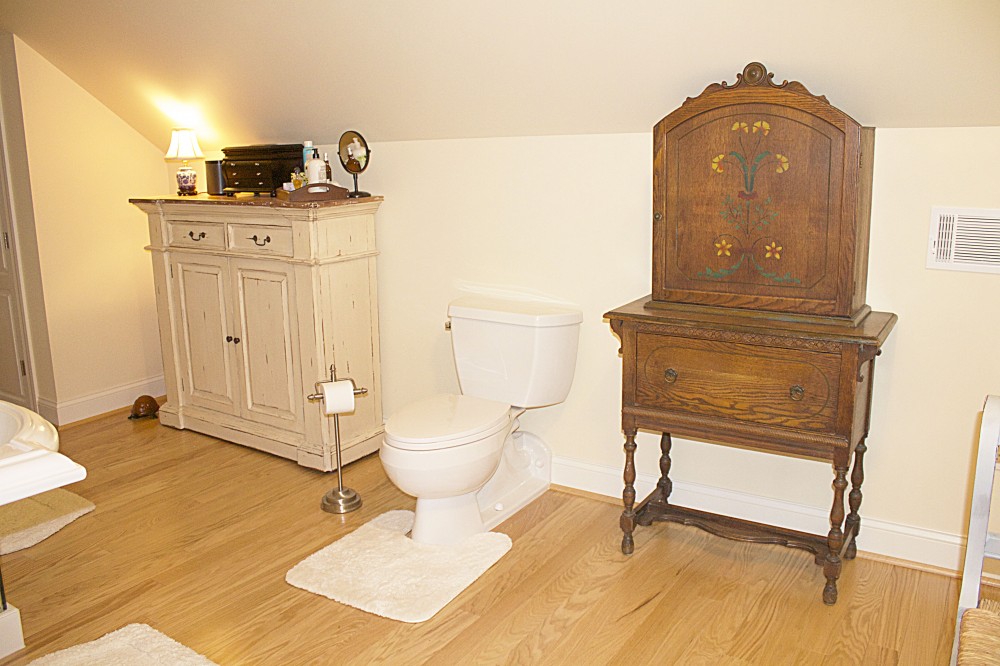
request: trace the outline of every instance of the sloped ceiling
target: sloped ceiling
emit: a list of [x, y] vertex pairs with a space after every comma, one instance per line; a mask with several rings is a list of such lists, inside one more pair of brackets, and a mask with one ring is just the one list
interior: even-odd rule
[[1000, 3], [995, 0], [844, 0], [840, 2], [767, 1], [559, 0], [400, 0], [281, 2], [270, 0], [212, 0], [200, 3], [159, 0], [0, 0], [0, 28], [13, 33], [154, 143], [166, 147], [172, 125], [197, 125], [204, 148], [276, 142], [333, 143], [346, 128], [359, 129], [371, 141], [649, 131], [656, 121], [710, 82], [729, 81], [750, 61], [762, 61], [778, 80], [798, 80], [864, 124], [880, 127], [984, 126], [1000, 124]]

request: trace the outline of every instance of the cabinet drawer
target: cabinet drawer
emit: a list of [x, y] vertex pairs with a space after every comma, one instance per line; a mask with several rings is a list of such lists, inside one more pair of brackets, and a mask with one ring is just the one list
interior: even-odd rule
[[642, 407], [675, 411], [696, 415], [821, 432], [834, 430], [837, 407], [840, 354], [772, 347], [643, 333], [638, 333], [636, 340], [636, 368], [635, 403]]
[[292, 256], [293, 249], [291, 228], [284, 227], [229, 224], [229, 247], [235, 250], [257, 254], [281, 256]]
[[193, 247], [212, 249], [220, 249], [225, 247], [223, 225], [218, 223], [177, 221], [168, 223], [168, 242], [170, 246]]

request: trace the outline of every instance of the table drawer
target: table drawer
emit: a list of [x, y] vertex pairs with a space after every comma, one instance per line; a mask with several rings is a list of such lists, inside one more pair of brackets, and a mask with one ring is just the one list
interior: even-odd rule
[[216, 223], [185, 221], [174, 221], [168, 223], [168, 244], [172, 246], [189, 247], [196, 247], [206, 249], [222, 249], [225, 245], [225, 238], [222, 223]]
[[645, 333], [638, 333], [636, 340], [636, 376], [634, 400], [638, 406], [752, 423], [822, 432], [832, 431], [835, 425], [840, 367], [840, 354]]
[[293, 252], [292, 233], [290, 228], [285, 227], [229, 224], [229, 248], [240, 251], [266, 255], [283, 256], [292, 256]]

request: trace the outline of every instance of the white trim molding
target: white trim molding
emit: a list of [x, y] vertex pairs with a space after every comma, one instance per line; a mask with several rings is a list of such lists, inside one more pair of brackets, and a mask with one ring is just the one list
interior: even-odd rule
[[163, 396], [166, 392], [163, 374], [153, 377], [110, 388], [99, 392], [64, 401], [54, 401], [48, 398], [38, 397], [38, 411], [41, 416], [56, 425], [63, 425], [101, 414], [130, 405], [141, 395]]
[[[705, 485], [674, 481], [671, 499], [683, 506], [809, 533], [825, 533], [829, 523], [829, 507], [819, 508]], [[964, 557], [965, 538], [957, 535], [885, 521], [865, 516], [862, 511], [861, 531], [858, 538], [858, 550], [958, 572]], [[610, 497], [621, 497], [623, 487], [622, 470], [558, 456], [553, 459], [552, 483], [558, 485]], [[647, 473], [637, 473], [635, 484], [637, 499], [645, 498], [655, 487], [658, 477]], [[823, 532], [819, 532], [816, 525], [827, 526]]]

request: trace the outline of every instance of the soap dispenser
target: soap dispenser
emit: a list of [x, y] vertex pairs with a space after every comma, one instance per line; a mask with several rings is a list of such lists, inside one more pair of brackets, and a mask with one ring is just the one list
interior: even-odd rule
[[306, 164], [306, 171], [309, 184], [322, 183], [326, 181], [326, 165], [319, 157], [318, 150], [314, 149], [313, 154]]

